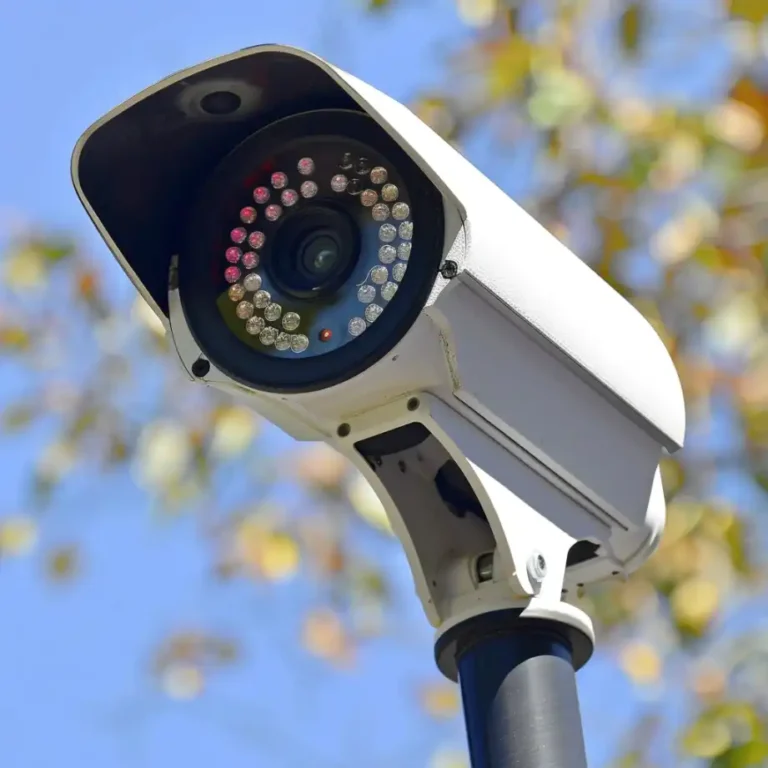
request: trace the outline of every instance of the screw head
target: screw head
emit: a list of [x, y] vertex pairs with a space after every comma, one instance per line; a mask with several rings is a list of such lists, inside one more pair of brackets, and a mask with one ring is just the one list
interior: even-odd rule
[[451, 279], [455, 277], [458, 273], [458, 265], [455, 261], [451, 260], [446, 260], [441, 266], [439, 271], [442, 277], [446, 279]]
[[197, 378], [202, 378], [208, 374], [210, 370], [210, 363], [206, 359], [201, 357], [194, 361], [191, 367], [191, 373]]
[[540, 582], [545, 578], [547, 571], [547, 565], [546, 560], [540, 552], [534, 552], [529, 556], [527, 567], [529, 578], [536, 583]]

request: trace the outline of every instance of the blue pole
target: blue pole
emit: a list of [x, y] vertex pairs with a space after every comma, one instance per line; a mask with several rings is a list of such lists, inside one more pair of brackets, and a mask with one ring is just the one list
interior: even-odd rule
[[472, 768], [583, 768], [587, 767], [571, 644], [565, 636], [543, 622], [540, 628], [531, 625], [515, 630], [487, 631], [474, 637], [473, 641], [456, 655], [459, 681], [461, 688]]

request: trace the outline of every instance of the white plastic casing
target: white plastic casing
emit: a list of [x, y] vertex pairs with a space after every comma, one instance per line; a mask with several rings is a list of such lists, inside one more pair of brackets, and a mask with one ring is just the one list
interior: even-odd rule
[[[541, 536], [540, 550], [551, 548], [555, 571], [574, 541], [587, 539], [600, 546], [596, 556], [563, 572], [556, 590], [630, 572], [654, 551], [664, 527], [665, 509], [658, 468], [663, 452], [681, 448], [685, 430], [685, 409], [679, 379], [667, 350], [649, 322], [565, 246], [402, 104], [304, 50], [272, 45], [248, 49], [173, 75], [103, 118], [92, 131], [141, 98], [206, 71], [238, 57], [296, 56], [322, 71], [392, 135], [443, 194], [445, 234], [444, 257], [459, 265], [456, 278], [438, 278], [418, 320], [390, 354], [353, 379], [320, 391], [289, 396], [255, 391], [240, 385], [213, 366], [204, 381], [241, 398], [299, 440], [328, 440], [355, 462], [381, 496], [407, 552], [424, 608], [436, 626], [455, 619], [462, 577], [447, 593], [432, 585], [479, 554], [496, 548], [506, 585], [526, 596], [541, 590], [523, 575], [521, 541], [530, 549]], [[401, 475], [378, 471], [355, 450], [354, 442], [410, 421], [422, 420], [448, 456], [458, 462], [484, 507], [491, 530], [459, 518], [447, 525], [438, 504], [427, 505], [428, 485], [407, 485]], [[160, 313], [187, 371], [201, 354], [187, 327], [177, 291], [171, 287], [169, 319]], [[77, 183], [77, 148], [72, 165], [76, 188], [93, 221], [141, 291], [141, 285]], [[275, 66], [269, 87], [287, 88]], [[352, 431], [342, 440], [336, 432], [342, 422]], [[421, 403], [414, 413], [404, 406], [415, 397]]]

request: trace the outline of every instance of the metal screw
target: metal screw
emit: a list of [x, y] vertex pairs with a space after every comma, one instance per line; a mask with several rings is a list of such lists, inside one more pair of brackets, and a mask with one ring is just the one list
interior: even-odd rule
[[493, 552], [483, 554], [478, 557], [475, 564], [475, 568], [478, 581], [482, 583], [492, 580], [493, 576]]
[[530, 580], [539, 583], [544, 579], [547, 573], [547, 564], [543, 555], [538, 552], [533, 552], [528, 559], [527, 569]]
[[458, 264], [454, 261], [450, 260], [446, 260], [441, 266], [439, 271], [442, 277], [446, 279], [451, 279], [455, 277], [458, 273]]
[[210, 363], [204, 358], [200, 357], [191, 365], [191, 374], [197, 378], [204, 378], [210, 371]]

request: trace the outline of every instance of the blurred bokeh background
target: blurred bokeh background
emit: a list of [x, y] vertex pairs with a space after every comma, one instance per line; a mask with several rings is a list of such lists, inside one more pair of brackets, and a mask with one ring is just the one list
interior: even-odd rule
[[768, 0], [293, 0], [286, 2], [40, 0], [0, 4], [0, 717], [0, 758], [5, 768], [269, 766], [463, 768], [466, 750], [457, 690], [441, 679], [432, 662], [432, 635], [415, 597], [405, 559], [368, 487], [333, 453], [319, 445], [297, 445], [271, 425], [180, 377], [157, 324], [97, 237], [69, 186], [69, 154], [79, 134], [99, 115], [164, 75], [209, 57], [261, 42], [285, 42], [312, 49], [408, 104], [591, 265], [651, 321], [674, 356], [688, 396], [689, 426], [686, 450], [662, 466], [670, 516], [663, 544], [651, 561], [628, 581], [594, 587], [581, 598], [597, 624], [600, 650], [578, 677], [590, 765], [635, 768], [688, 765], [727, 768], [768, 765], [768, 595], [766, 591], [768, 467]]

